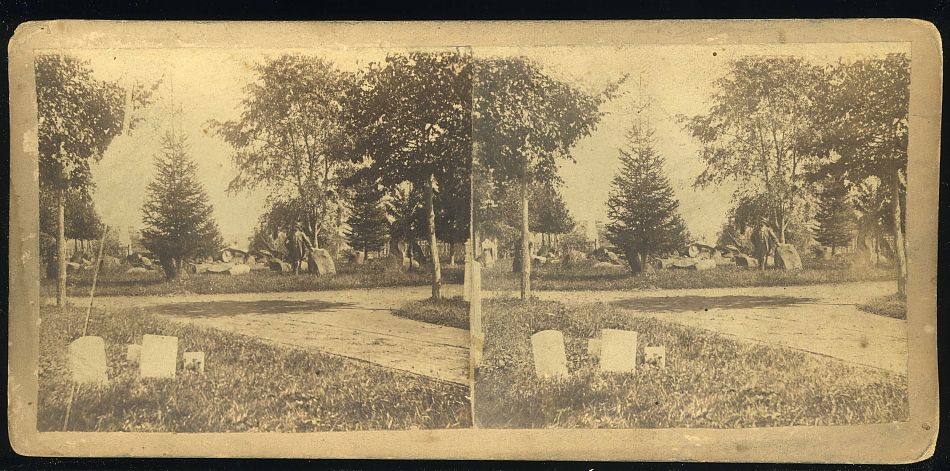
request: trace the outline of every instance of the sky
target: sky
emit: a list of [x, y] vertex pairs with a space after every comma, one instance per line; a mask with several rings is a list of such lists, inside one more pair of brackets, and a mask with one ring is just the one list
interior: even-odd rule
[[[730, 60], [745, 55], [797, 55], [821, 63], [898, 51], [907, 52], [905, 43], [865, 43], [857, 44], [788, 44], [765, 46], [628, 46], [500, 48], [473, 48], [474, 55], [523, 55], [536, 61], [551, 74], [595, 93], [627, 73], [621, 96], [603, 106], [606, 115], [593, 134], [580, 141], [572, 152], [577, 163], [564, 163], [559, 171], [564, 181], [562, 192], [573, 217], [580, 222], [606, 220], [606, 204], [611, 180], [619, 165], [617, 149], [623, 144], [623, 135], [635, 119], [645, 119], [656, 131], [656, 148], [666, 160], [666, 170], [680, 203], [681, 213], [694, 239], [714, 241], [729, 208], [732, 188], [694, 189], [692, 183], [702, 169], [697, 145], [677, 121], [677, 116], [702, 114], [709, 109], [714, 80], [723, 75]], [[232, 149], [209, 131], [207, 121], [238, 119], [245, 87], [256, 78], [253, 65], [285, 53], [300, 53], [325, 57], [344, 70], [356, 70], [373, 61], [380, 61], [394, 49], [337, 47], [287, 50], [189, 48], [185, 49], [88, 49], [69, 52], [89, 61], [96, 77], [126, 85], [135, 81], [149, 83], [162, 78], [155, 105], [148, 110], [142, 127], [117, 137], [93, 170], [96, 206], [104, 222], [110, 226], [141, 228], [141, 209], [146, 197], [146, 187], [154, 173], [154, 160], [160, 151], [160, 137], [171, 128], [187, 136], [190, 153], [199, 166], [199, 178], [207, 192], [226, 243], [245, 245], [263, 209], [264, 191], [229, 194], [226, 187], [236, 173], [231, 161]], [[633, 112], [646, 102], [649, 106], [643, 118]]]

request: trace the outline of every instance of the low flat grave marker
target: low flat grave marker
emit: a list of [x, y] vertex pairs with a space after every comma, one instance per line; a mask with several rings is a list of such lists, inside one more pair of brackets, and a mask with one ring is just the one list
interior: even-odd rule
[[568, 376], [567, 363], [563, 335], [560, 331], [552, 330], [547, 330], [538, 332], [531, 336], [532, 349], [536, 375], [540, 378], [557, 378]]
[[147, 334], [143, 336], [140, 364], [140, 376], [143, 378], [174, 378], [176, 373], [177, 361], [178, 338], [173, 336], [163, 336]]
[[104, 339], [97, 336], [83, 336], [72, 342], [68, 348], [68, 360], [72, 379], [75, 383], [83, 384], [106, 382], [108, 381]]
[[666, 362], [666, 346], [648, 346], [644, 348], [644, 365], [652, 365], [665, 370]]
[[603, 329], [601, 332], [601, 346], [600, 367], [602, 372], [635, 372], [636, 368], [636, 358], [638, 333], [634, 331], [630, 331], [611, 329]]
[[198, 373], [203, 373], [205, 364], [205, 356], [204, 352], [199, 351], [197, 352], [184, 352], [183, 357], [183, 365], [184, 369], [190, 369], [195, 371]]

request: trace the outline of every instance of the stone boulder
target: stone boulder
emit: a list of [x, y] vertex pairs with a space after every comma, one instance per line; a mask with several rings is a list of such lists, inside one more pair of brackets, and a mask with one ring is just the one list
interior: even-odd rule
[[217, 263], [207, 267], [206, 272], [214, 274], [224, 274], [228, 273], [231, 268], [232, 268], [233, 264], [227, 263]]
[[250, 273], [251, 269], [249, 265], [245, 264], [234, 264], [226, 273], [230, 275], [245, 275]]
[[321, 275], [336, 274], [336, 270], [334, 262], [328, 251], [324, 249], [312, 249], [309, 255], [309, 261], [315, 268], [317, 274]]
[[149, 270], [143, 267], [133, 267], [126, 271], [126, 273], [131, 274], [142, 274], [147, 273], [150, 271]]
[[758, 268], [758, 261], [754, 258], [744, 254], [739, 254], [733, 255], [733, 261], [737, 267], [744, 268]]
[[775, 250], [774, 259], [775, 267], [781, 269], [790, 270], [803, 268], [801, 259], [794, 245], [790, 244], [778, 244]]
[[268, 266], [271, 271], [275, 271], [281, 273], [288, 273], [292, 272], [292, 268], [289, 263], [286, 262], [277, 258], [271, 258], [268, 262]]

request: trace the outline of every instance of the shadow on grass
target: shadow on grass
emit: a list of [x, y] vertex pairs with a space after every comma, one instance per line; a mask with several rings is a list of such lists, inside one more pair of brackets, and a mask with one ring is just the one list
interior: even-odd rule
[[213, 318], [252, 314], [269, 315], [307, 312], [316, 314], [322, 311], [336, 309], [344, 309], [352, 307], [353, 303], [337, 302], [315, 301], [266, 300], [262, 301], [223, 301], [172, 303], [148, 308], [149, 313], [182, 317], [196, 317]]
[[810, 298], [783, 296], [757, 296], [727, 295], [725, 296], [686, 296], [652, 297], [637, 298], [615, 301], [610, 304], [626, 309], [651, 312], [700, 311], [711, 309], [749, 309], [782, 307], [813, 303], [817, 300]]

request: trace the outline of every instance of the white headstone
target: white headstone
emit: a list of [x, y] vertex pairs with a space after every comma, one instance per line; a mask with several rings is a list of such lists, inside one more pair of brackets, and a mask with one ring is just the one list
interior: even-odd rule
[[566, 357], [563, 336], [560, 331], [552, 330], [547, 330], [538, 332], [531, 336], [532, 350], [536, 375], [540, 378], [553, 378], [566, 377], [568, 374]]
[[203, 373], [204, 371], [205, 357], [204, 352], [184, 352], [183, 357], [183, 369], [191, 369], [199, 373]]
[[140, 361], [142, 349], [141, 345], [129, 344], [127, 347], [127, 354], [126, 358], [127, 362], [132, 363], [138, 364]]
[[636, 362], [637, 342], [638, 332], [612, 329], [603, 329], [601, 332], [601, 348], [600, 367], [602, 372], [635, 372], [636, 368]]
[[644, 365], [651, 365], [659, 367], [660, 369], [664, 369], [666, 364], [666, 350], [665, 346], [648, 346], [644, 348]]
[[107, 368], [104, 340], [100, 337], [94, 336], [85, 336], [77, 339], [68, 346], [68, 359], [73, 381], [80, 384], [104, 382], [108, 381]]
[[149, 335], [147, 334], [143, 336], [140, 364], [140, 376], [143, 378], [174, 378], [176, 373], [178, 344], [178, 337], [170, 336]]

